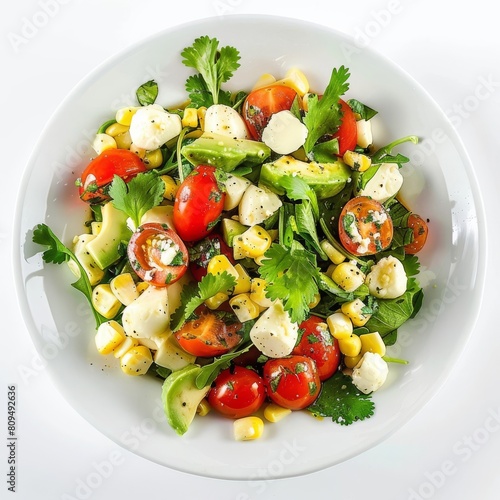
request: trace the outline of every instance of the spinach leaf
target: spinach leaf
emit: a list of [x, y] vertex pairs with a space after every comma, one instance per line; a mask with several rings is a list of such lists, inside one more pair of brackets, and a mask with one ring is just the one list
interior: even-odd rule
[[154, 80], [150, 80], [139, 87], [136, 92], [136, 96], [138, 101], [141, 106], [144, 106], [154, 104], [158, 95], [158, 85]]

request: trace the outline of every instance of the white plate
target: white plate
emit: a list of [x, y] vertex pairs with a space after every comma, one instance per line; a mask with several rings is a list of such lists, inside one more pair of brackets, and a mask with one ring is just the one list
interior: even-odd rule
[[[196, 22], [160, 33], [106, 62], [81, 82], [61, 105], [47, 125], [26, 170], [17, 207], [15, 264], [19, 297], [29, 331], [57, 386], [73, 407], [106, 436], [130, 450], [153, 461], [178, 470], [216, 478], [241, 479], [296, 476], [337, 464], [376, 445], [407, 422], [437, 392], [463, 349], [473, 328], [483, 289], [485, 248], [482, 207], [470, 162], [449, 121], [423, 89], [396, 66], [374, 52], [357, 46], [353, 40], [324, 27], [293, 20], [261, 16], [227, 16]], [[391, 351], [411, 361], [407, 366], [392, 365], [389, 382], [373, 396], [377, 409], [373, 418], [344, 428], [326, 419], [320, 422], [299, 411], [277, 424], [267, 424], [262, 440], [240, 443], [232, 439], [232, 423], [213, 414], [196, 420], [184, 438], [176, 435], [162, 417], [159, 381], [123, 376], [114, 358], [98, 356], [93, 343], [94, 325], [85, 298], [68, 285], [74, 278], [66, 266], [43, 265], [38, 248], [31, 243], [32, 227], [41, 222], [47, 223], [66, 243], [84, 230], [85, 209], [73, 184], [91, 155], [90, 143], [98, 125], [113, 116], [117, 108], [134, 102], [135, 88], [154, 77], [160, 85], [159, 103], [175, 105], [185, 99], [184, 81], [191, 72], [181, 64], [180, 51], [200, 35], [216, 36], [223, 45], [230, 44], [241, 50], [241, 67], [231, 82], [230, 89], [249, 88], [261, 73], [268, 72], [280, 76], [291, 66], [299, 66], [308, 76], [313, 89], [324, 90], [332, 68], [343, 64], [351, 69], [349, 97], [357, 98], [381, 112], [375, 120], [375, 137], [379, 146], [411, 133], [424, 139], [418, 146], [404, 145], [398, 150], [412, 157], [413, 168], [405, 167], [408, 191], [406, 197], [412, 208], [430, 221], [430, 241], [421, 256], [426, 286], [424, 305], [417, 318], [400, 329], [400, 343]]]

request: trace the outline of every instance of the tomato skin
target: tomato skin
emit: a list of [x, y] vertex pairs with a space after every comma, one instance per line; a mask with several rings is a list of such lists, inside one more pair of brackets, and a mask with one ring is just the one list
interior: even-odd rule
[[99, 203], [110, 198], [102, 189], [112, 182], [114, 175], [117, 175], [126, 181], [130, 180], [136, 175], [147, 170], [145, 165], [141, 159], [134, 153], [128, 150], [122, 149], [107, 149], [91, 161], [84, 170], [79, 180], [79, 195], [82, 200], [91, 203]]
[[338, 130], [333, 136], [333, 138], [337, 138], [339, 143], [339, 151], [338, 156], [343, 156], [346, 151], [350, 150], [354, 150], [357, 144], [357, 129], [356, 118], [353, 111], [346, 102], [341, 99], [339, 101], [343, 115], [341, 125]]
[[272, 359], [266, 362], [263, 369], [263, 376], [268, 396], [273, 402], [285, 408], [293, 410], [300, 410], [312, 404], [319, 394], [321, 386], [319, 375], [315, 363], [310, 357], [298, 355], [293, 355], [286, 358]]
[[[180, 279], [188, 269], [189, 259], [187, 249], [183, 242], [176, 233], [165, 224], [153, 223], [147, 223], [140, 226], [133, 234], [128, 244], [127, 250], [127, 254], [132, 267], [138, 276], [145, 281], [159, 287], [164, 287], [169, 285]], [[158, 247], [151, 244], [151, 241], [159, 242], [164, 241], [168, 242], [169, 240], [179, 247], [179, 251], [182, 255], [182, 263], [178, 265], [166, 265], [161, 262], [161, 252]]]
[[252, 91], [247, 97], [242, 107], [242, 115], [251, 136], [255, 140], [260, 141], [262, 137], [262, 132], [267, 125], [272, 115], [273, 114], [283, 110], [290, 110], [293, 102], [297, 94], [295, 90], [290, 87], [282, 85], [273, 85]]
[[210, 390], [208, 396], [209, 403], [216, 411], [229, 418], [240, 418], [248, 416], [256, 412], [262, 405], [265, 399], [265, 387], [262, 378], [253, 370], [240, 366], [235, 366], [224, 370], [216, 378], [213, 386]]
[[[339, 218], [339, 233], [340, 241], [346, 250], [355, 255], [373, 255], [389, 247], [392, 241], [393, 233], [393, 226], [391, 217], [383, 206], [377, 201], [365, 196], [358, 196], [348, 201], [343, 208]], [[360, 241], [355, 241], [356, 237], [352, 233], [350, 222], [354, 216], [354, 224], [362, 239], [369, 239], [369, 244], [363, 249]], [[373, 219], [373, 214], [377, 213], [383, 216], [383, 222], [378, 222]]]
[[175, 198], [173, 214], [173, 221], [176, 231], [183, 240], [188, 242], [197, 241], [207, 236], [214, 228], [223, 210], [225, 195], [219, 188], [215, 174], [215, 167], [204, 165], [199, 165], [186, 177], [180, 186]]
[[238, 333], [242, 326], [239, 322], [228, 324], [211, 312], [206, 312], [201, 314], [198, 318], [186, 322], [181, 329], [175, 332], [175, 336], [182, 348], [189, 353], [199, 357], [211, 357], [218, 356], [227, 352], [238, 345], [241, 341], [241, 337]]
[[200, 250], [198, 259], [190, 261], [190, 270], [194, 278], [199, 282], [207, 273], [207, 267], [210, 260], [214, 255], [225, 255], [233, 265], [235, 263], [232, 250], [224, 241], [221, 235], [217, 233], [212, 233], [196, 244], [197, 249]]
[[305, 330], [300, 341], [291, 354], [307, 356], [314, 360], [320, 380], [323, 381], [331, 377], [338, 368], [341, 358], [338, 340], [332, 336], [324, 320], [316, 316], [309, 316], [311, 317], [301, 323], [299, 328]]
[[404, 247], [405, 253], [410, 254], [415, 254], [422, 250], [426, 242], [428, 234], [428, 227], [426, 222], [418, 215], [412, 213], [408, 219], [408, 227], [413, 229], [413, 234], [414, 238], [412, 243], [409, 244]]

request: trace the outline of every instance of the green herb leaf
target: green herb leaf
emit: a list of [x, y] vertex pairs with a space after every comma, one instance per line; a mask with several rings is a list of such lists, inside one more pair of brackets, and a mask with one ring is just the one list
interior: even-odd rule
[[394, 162], [395, 163], [403, 163], [409, 161], [409, 159], [403, 155], [393, 156], [391, 151], [397, 146], [404, 143], [409, 142], [416, 144], [418, 143], [419, 139], [417, 136], [412, 135], [410, 136], [406, 136], [390, 143], [390, 144], [381, 148], [373, 154], [371, 158], [372, 162], [372, 165], [382, 163]]
[[341, 425], [350, 425], [356, 421], [360, 421], [373, 416], [375, 406], [370, 396], [359, 391], [353, 383], [351, 378], [345, 375], [341, 372], [338, 372], [323, 383], [323, 387], [319, 396], [312, 405], [306, 409], [316, 416], [327, 417], [331, 417], [333, 421]]
[[296, 205], [295, 210], [295, 216], [299, 235], [303, 238], [309, 250], [315, 251], [320, 257], [324, 261], [328, 260], [328, 257], [320, 245], [319, 237], [317, 233], [316, 224], [312, 209], [312, 205], [309, 201], [305, 200], [301, 203]]
[[46, 224], [38, 224], [34, 229], [32, 238], [33, 242], [49, 248], [43, 252], [42, 257], [46, 263], [51, 263], [60, 264], [64, 262], [73, 261], [80, 273], [80, 277], [71, 285], [85, 295], [91, 307], [96, 323], [96, 328], [107, 320], [95, 310], [92, 304], [92, 288], [86, 272], [72, 251], [63, 244]]
[[315, 218], [319, 219], [319, 209], [317, 197], [315, 192], [303, 179], [298, 176], [287, 175], [282, 177], [279, 183], [285, 189], [287, 197], [292, 200], [306, 200], [310, 202]]
[[154, 104], [158, 95], [158, 85], [154, 80], [150, 80], [139, 87], [136, 92], [136, 96], [138, 101], [141, 106], [144, 106]]
[[362, 120], [369, 120], [375, 116], [378, 112], [375, 110], [355, 99], [348, 99], [347, 103], [354, 113], [360, 114]]

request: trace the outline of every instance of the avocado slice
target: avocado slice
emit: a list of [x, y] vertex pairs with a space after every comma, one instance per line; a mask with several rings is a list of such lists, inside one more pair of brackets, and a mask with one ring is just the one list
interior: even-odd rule
[[95, 238], [87, 243], [87, 250], [95, 261], [98, 266], [103, 270], [120, 258], [119, 249], [120, 244], [123, 240], [128, 241], [132, 233], [127, 224], [127, 215], [122, 211], [115, 208], [112, 202], [108, 202], [102, 208], [102, 226], [100, 231]]
[[271, 152], [270, 148], [263, 143], [251, 140], [243, 139], [236, 139], [225, 135], [210, 133], [203, 133], [201, 136], [189, 144], [182, 147], [181, 153], [189, 162], [195, 166], [202, 164], [212, 165], [227, 172], [234, 170], [238, 165], [243, 164], [250, 166], [258, 165], [262, 163], [270, 156]]
[[232, 247], [234, 238], [239, 235], [245, 232], [248, 228], [239, 222], [233, 219], [225, 218], [221, 221], [222, 230], [222, 234], [224, 242], [230, 247]]
[[188, 428], [195, 416], [199, 404], [209, 391], [210, 385], [199, 390], [196, 386], [195, 381], [201, 370], [200, 365], [190, 364], [179, 370], [173, 372], [165, 379], [162, 389], [162, 401], [167, 421], [177, 434], [182, 435], [187, 432]]
[[264, 164], [262, 167], [260, 177], [260, 183], [266, 186], [278, 194], [283, 195], [285, 191], [281, 184], [281, 179], [286, 176], [298, 176], [304, 180], [315, 192], [318, 199], [323, 199], [331, 197], [339, 193], [345, 186], [351, 177], [352, 173], [351, 169], [346, 165], [340, 159], [329, 163], [305, 162], [297, 159], [292, 156], [286, 155], [273, 162]]

